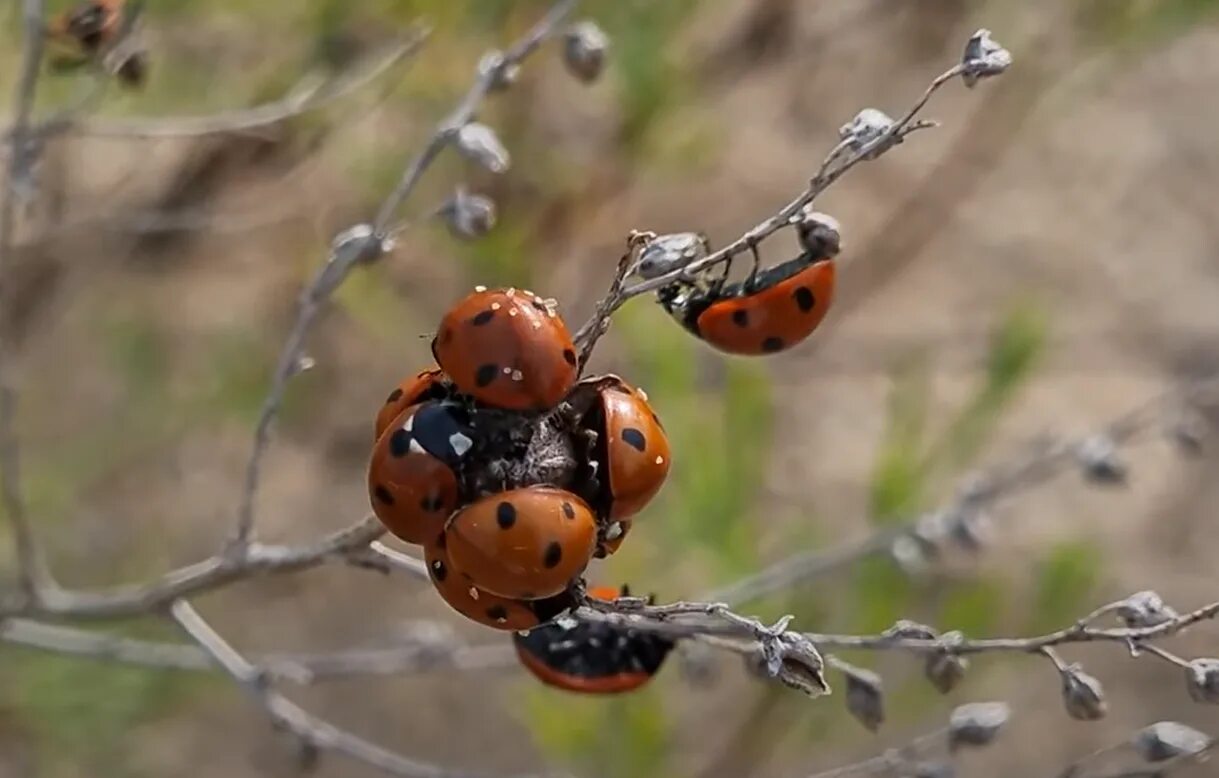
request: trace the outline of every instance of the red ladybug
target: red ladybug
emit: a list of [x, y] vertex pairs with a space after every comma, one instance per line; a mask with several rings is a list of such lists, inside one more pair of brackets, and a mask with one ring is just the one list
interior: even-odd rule
[[374, 441], [378, 438], [395, 418], [407, 407], [418, 404], [426, 400], [435, 400], [446, 399], [449, 394], [443, 371], [435, 366], [403, 379], [389, 395], [376, 417]]
[[659, 419], [649, 404], [646, 394], [614, 376], [609, 376], [599, 394], [598, 401], [586, 421], [587, 426], [596, 433], [591, 460], [600, 489], [596, 501], [601, 514], [615, 520], [625, 519], [639, 513], [662, 487], [670, 468], [671, 453], [667, 436]]
[[475, 291], [456, 304], [443, 318], [438, 332], [431, 345], [437, 362], [459, 390], [490, 406], [517, 411], [544, 410], [554, 407], [566, 396], [576, 379], [578, 358], [568, 329], [555, 310], [553, 302], [544, 300], [531, 292], [512, 289], [487, 290], [478, 286]]
[[389, 425], [375, 443], [368, 471], [368, 487], [373, 511], [391, 533], [409, 543], [421, 544], [441, 533], [448, 516], [460, 506], [461, 498], [456, 470], [474, 445], [475, 439], [464, 410], [455, 404], [427, 402], [404, 409]]
[[425, 549], [425, 558], [430, 579], [443, 600], [460, 614], [480, 624], [500, 630], [526, 630], [547, 622], [574, 606], [575, 599], [565, 591], [554, 597], [532, 601], [512, 600], [481, 590], [453, 571], [446, 547], [446, 536], [442, 531]]
[[[637, 689], [648, 682], [658, 671], [675, 644], [671, 639], [602, 622], [585, 622], [565, 615], [546, 625], [513, 636], [514, 647], [523, 666], [544, 684], [567, 691], [592, 694], [617, 694]], [[620, 593], [611, 587], [597, 587], [589, 591], [589, 596], [605, 600], [615, 599]], [[628, 594], [624, 586], [621, 594]]]
[[806, 339], [818, 326], [830, 308], [834, 296], [836, 265], [834, 258], [839, 250], [839, 230], [836, 220], [823, 214], [807, 213], [796, 226], [804, 252], [796, 258], [760, 272], [758, 254], [754, 248], [754, 271], [741, 283], [726, 284], [727, 264], [723, 276], [704, 287], [683, 280], [660, 289], [658, 298], [663, 307], [688, 330], [717, 349], [731, 354], [752, 355], [777, 353], [792, 347]]
[[513, 599], [534, 600], [559, 594], [583, 571], [593, 554], [597, 536], [596, 520], [592, 510], [578, 495], [550, 486], [538, 485], [487, 496], [470, 504], [454, 515], [447, 528], [447, 547], [453, 568], [480, 589]]
[[60, 14], [48, 22], [47, 35], [54, 41], [91, 56], [113, 41], [119, 30], [124, 4], [123, 0], [87, 0]]

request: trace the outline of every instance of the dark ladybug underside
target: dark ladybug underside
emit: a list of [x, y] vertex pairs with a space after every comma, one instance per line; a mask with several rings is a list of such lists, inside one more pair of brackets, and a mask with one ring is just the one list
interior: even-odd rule
[[584, 622], [566, 618], [531, 630], [526, 634], [516, 633], [513, 638], [517, 648], [535, 658], [547, 667], [561, 674], [581, 678], [599, 678], [640, 672], [649, 676], [657, 672], [674, 646], [673, 641], [657, 635], [642, 633], [601, 622]]

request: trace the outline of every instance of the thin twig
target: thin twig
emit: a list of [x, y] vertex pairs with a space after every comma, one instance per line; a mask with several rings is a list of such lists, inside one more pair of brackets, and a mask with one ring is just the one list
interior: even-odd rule
[[37, 602], [44, 588], [51, 585], [51, 578], [31, 528], [21, 484], [19, 440], [15, 428], [17, 393], [13, 376], [11, 335], [5, 323], [11, 318], [3, 305], [9, 301], [8, 269], [16, 224], [17, 188], [20, 180], [29, 175], [34, 161], [29, 145], [32, 141], [30, 125], [44, 48], [43, 25], [45, 10], [43, 0], [23, 0], [24, 34], [21, 70], [14, 96], [14, 113], [13, 142], [0, 191], [0, 337], [0, 498], [14, 538], [18, 583], [22, 597], [29, 602]]
[[917, 102], [885, 131], [843, 158], [847, 148], [845, 142], [838, 143], [825, 158], [805, 190], [773, 215], [756, 225], [734, 241], [702, 258], [672, 272], [625, 287], [619, 285], [598, 302], [597, 313], [576, 333], [575, 342], [583, 349], [600, 335], [610, 315], [630, 299], [681, 280], [690, 280], [709, 268], [729, 260], [751, 249], [779, 230], [792, 224], [792, 219], [850, 170], [863, 161], [878, 158], [914, 132], [936, 126], [930, 122], [915, 121], [918, 115], [940, 87], [963, 74], [963, 66], [957, 65], [941, 74], [931, 82]]
[[505, 69], [520, 62], [537, 48], [575, 5], [577, 0], [561, 0], [524, 38], [510, 48], [496, 65], [482, 69], [471, 88], [455, 109], [438, 127], [422, 151], [407, 166], [398, 184], [383, 202], [367, 232], [356, 237], [345, 247], [336, 242], [326, 263], [301, 295], [296, 319], [279, 357], [270, 389], [264, 401], [257, 424], [237, 512], [236, 532], [230, 544], [228, 553], [238, 556], [245, 552], [253, 534], [255, 502], [260, 483], [262, 463], [270, 442], [271, 428], [281, 406], [288, 382], [297, 373], [305, 339], [322, 306], [342, 283], [355, 265], [380, 256], [386, 250], [387, 234], [395, 215], [435, 159], [461, 127], [470, 121], [478, 106]]
[[375, 767], [391, 775], [413, 778], [472, 778], [480, 774], [456, 770], [412, 759], [386, 749], [339, 728], [309, 713], [273, 689], [270, 680], [262, 669], [248, 661], [208, 624], [186, 600], [177, 600], [170, 607], [171, 616], [182, 628], [216, 663], [245, 688], [249, 695], [263, 707], [274, 724], [289, 731], [298, 738], [304, 746], [317, 752], [334, 752]]

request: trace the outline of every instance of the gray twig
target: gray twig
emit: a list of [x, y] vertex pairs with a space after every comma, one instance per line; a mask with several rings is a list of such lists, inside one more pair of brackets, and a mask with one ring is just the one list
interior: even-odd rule
[[[17, 391], [12, 373], [11, 334], [4, 322], [9, 318], [6, 310], [0, 312], [0, 359], [0, 498], [14, 537], [18, 583], [22, 597], [29, 602], [37, 602], [44, 589], [53, 584], [31, 528], [20, 478], [20, 446], [14, 423], [17, 398]], [[31, 120], [44, 48], [43, 25], [45, 10], [43, 0], [23, 0], [24, 33], [21, 66], [14, 97], [13, 142], [0, 191], [0, 299], [0, 306], [8, 302], [8, 265], [13, 244], [17, 213], [18, 186], [29, 174], [34, 161], [32, 150]]]
[[288, 382], [298, 372], [305, 339], [323, 305], [357, 264], [370, 261], [382, 255], [393, 242], [389, 234], [391, 221], [431, 164], [459, 130], [470, 121], [479, 105], [503, 70], [520, 62], [536, 49], [575, 5], [578, 0], [560, 0], [550, 12], [492, 66], [481, 69], [471, 88], [452, 113], [438, 127], [424, 148], [407, 166], [398, 184], [382, 203], [372, 224], [358, 226], [336, 239], [328, 260], [301, 295], [296, 319], [279, 357], [270, 389], [264, 401], [256, 427], [253, 446], [246, 468], [244, 483], [238, 507], [236, 532], [229, 546], [229, 553], [238, 556], [245, 553], [253, 534], [255, 503], [261, 477], [261, 466], [270, 442], [271, 427], [282, 403]]
[[377, 768], [388, 774], [413, 778], [461, 778], [480, 775], [418, 761], [388, 750], [341, 729], [311, 714], [274, 690], [265, 671], [247, 660], [235, 649], [185, 600], [175, 600], [170, 609], [171, 616], [211, 659], [246, 689], [250, 696], [264, 708], [274, 725], [290, 732], [306, 746], [319, 752], [334, 752]]

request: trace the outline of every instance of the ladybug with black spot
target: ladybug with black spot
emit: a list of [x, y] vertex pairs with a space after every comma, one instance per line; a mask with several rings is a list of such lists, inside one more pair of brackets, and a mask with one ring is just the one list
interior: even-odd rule
[[448, 399], [452, 393], [442, 370], [437, 367], [432, 367], [403, 379], [395, 389], [391, 391], [376, 417], [374, 440], [378, 438], [395, 418], [408, 407], [430, 400], [439, 400]]
[[511, 599], [534, 600], [557, 595], [582, 573], [592, 557], [597, 537], [596, 517], [588, 504], [571, 492], [548, 485], [535, 485], [486, 496], [469, 504], [454, 515], [447, 525], [447, 548], [453, 568], [480, 589]]
[[564, 399], [578, 376], [578, 358], [570, 333], [551, 300], [546, 300], [526, 290], [476, 288], [475, 292], [462, 299], [445, 314], [431, 346], [436, 361], [460, 391], [491, 407], [517, 411], [539, 411], [551, 409]]
[[444, 601], [453, 609], [472, 621], [495, 629], [515, 631], [531, 629], [547, 622], [574, 607], [576, 599], [566, 590], [550, 598], [528, 601], [501, 597], [476, 587], [466, 578], [454, 572], [447, 550], [447, 535], [441, 531], [425, 548], [425, 561], [431, 582]]
[[761, 355], [782, 352], [805, 340], [821, 323], [833, 301], [836, 270], [835, 257], [839, 250], [839, 228], [834, 218], [821, 214], [806, 214], [797, 227], [804, 251], [797, 257], [765, 270], [759, 270], [760, 260], [753, 245], [754, 270], [740, 283], [726, 283], [730, 262], [725, 263], [724, 274], [705, 286], [690, 281], [678, 281], [658, 291], [658, 301], [684, 328], [719, 350], [736, 355]]
[[91, 56], [96, 54], [104, 47], [112, 43], [119, 31], [123, 10], [124, 0], [87, 0], [60, 14], [51, 20], [47, 26], [47, 35], [54, 41], [71, 46], [83, 54]]
[[391, 533], [408, 543], [421, 544], [443, 531], [445, 520], [463, 503], [457, 471], [475, 445], [476, 439], [467, 410], [455, 403], [430, 401], [406, 408], [388, 424], [374, 445], [368, 471], [368, 485], [372, 510]]
[[[670, 638], [600, 621], [582, 621], [570, 616], [561, 616], [550, 623], [513, 636], [514, 647], [523, 666], [544, 684], [570, 692], [593, 694], [620, 694], [640, 688], [656, 674], [676, 644]], [[624, 585], [620, 591], [610, 587], [596, 587], [588, 591], [588, 597], [609, 601], [630, 593]]]
[[589, 465], [596, 473], [599, 491], [594, 500], [602, 515], [615, 520], [626, 519], [640, 512], [659, 491], [667, 477], [671, 464], [671, 451], [665, 430], [643, 391], [632, 386], [617, 376], [611, 375], [598, 379], [599, 389], [597, 400], [584, 421], [584, 427], [592, 433], [593, 445]]

